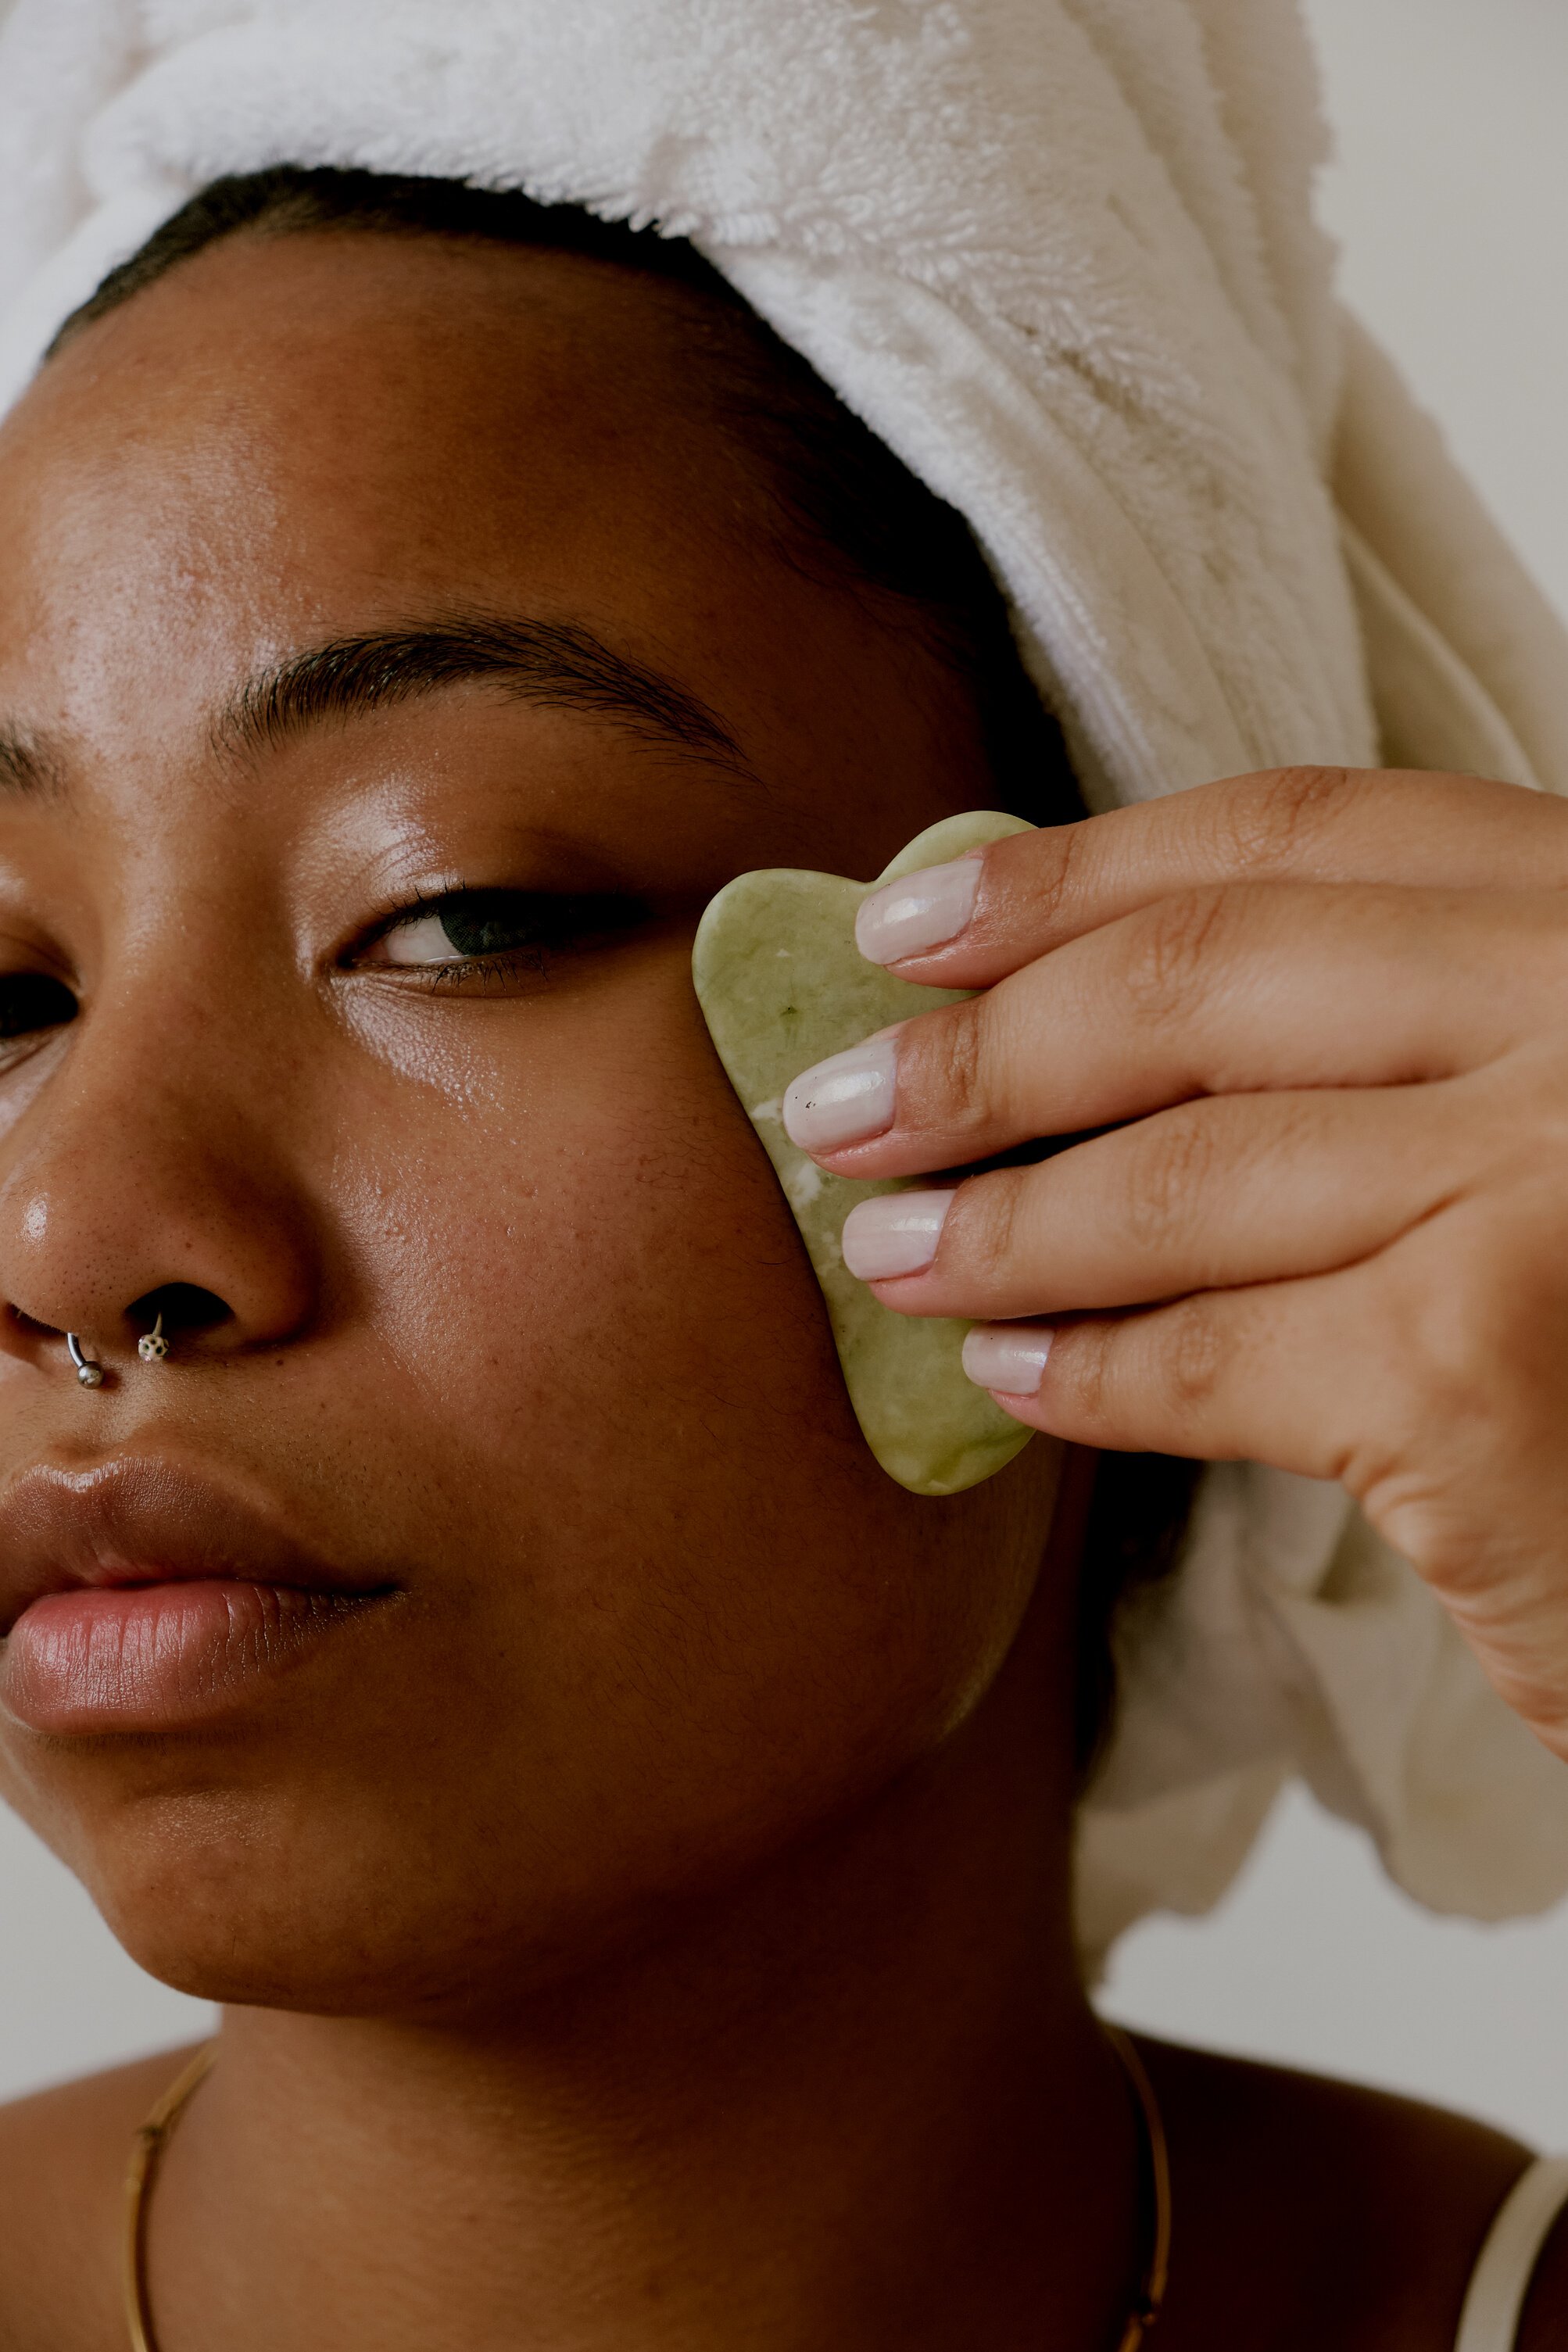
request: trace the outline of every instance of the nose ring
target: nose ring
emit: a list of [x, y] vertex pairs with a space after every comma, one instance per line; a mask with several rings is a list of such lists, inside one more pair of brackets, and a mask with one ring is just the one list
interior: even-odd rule
[[[68, 1349], [80, 1386], [91, 1389], [102, 1386], [105, 1369], [98, 1362], [86, 1357], [79, 1335], [68, 1331], [66, 1335]], [[142, 1335], [138, 1342], [138, 1356], [145, 1362], [153, 1363], [164, 1360], [169, 1354], [169, 1342], [163, 1333], [163, 1315], [160, 1311], [152, 1332]]]

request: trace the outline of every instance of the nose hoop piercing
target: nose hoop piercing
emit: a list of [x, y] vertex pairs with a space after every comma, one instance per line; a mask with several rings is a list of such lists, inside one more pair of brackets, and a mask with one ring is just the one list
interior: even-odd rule
[[[68, 1350], [79, 1384], [84, 1388], [96, 1389], [103, 1384], [105, 1369], [98, 1362], [86, 1357], [79, 1334], [68, 1331], [66, 1337]], [[160, 1311], [153, 1330], [142, 1336], [138, 1342], [138, 1354], [142, 1360], [152, 1364], [164, 1360], [169, 1354], [169, 1342], [163, 1333], [163, 1316]]]

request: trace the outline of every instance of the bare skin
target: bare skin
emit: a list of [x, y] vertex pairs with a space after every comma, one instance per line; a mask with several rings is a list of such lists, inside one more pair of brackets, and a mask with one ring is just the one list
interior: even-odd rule
[[[53, 976], [84, 1010], [16, 1036], [0, 1073], [0, 1515], [45, 1471], [77, 1495], [126, 1461], [209, 1486], [355, 1596], [170, 1697], [113, 1661], [75, 1702], [12, 1637], [0, 1689], [0, 1784], [84, 1879], [130, 1950], [167, 1979], [228, 2003], [220, 2062], [176, 2137], [155, 2208], [152, 2284], [163, 2351], [438, 2352], [818, 2352], [1111, 2347], [1141, 2267], [1134, 2119], [1079, 1980], [1068, 1924], [1071, 1634], [1086, 1457], [1044, 1439], [987, 1487], [940, 1505], [902, 1495], [859, 1445], [795, 1234], [700, 1027], [686, 969], [694, 915], [732, 872], [781, 862], [868, 875], [923, 824], [991, 796], [965, 698], [887, 615], [783, 560], [753, 475], [690, 394], [684, 295], [579, 260], [337, 235], [216, 248], [80, 336], [0, 431], [0, 700], [26, 754], [0, 813], [3, 971]], [[1179, 2254], [1163, 2346], [1448, 2351], [1468, 2264], [1525, 2152], [1477, 2126], [1330, 2085], [1154, 2051], [1176, 2163]], [[118, 2352], [117, 2194], [129, 2135], [173, 2071], [166, 2060], [25, 2103], [0, 2117], [0, 2343], [13, 2352]], [[471, 678], [322, 723], [214, 729], [244, 681], [316, 645], [464, 613], [585, 629], [700, 700], [738, 748], [668, 743], [644, 722]], [[432, 903], [458, 888], [507, 895], [536, 942], [428, 966]], [[1568, 2254], [1538, 2291], [1528, 2352], [1568, 2315]], [[87, 1397], [65, 1363], [64, 1330], [89, 1334], [110, 1378]], [[617, 901], [615, 919], [537, 929], [561, 894]], [[167, 1365], [135, 1357], [157, 1298], [178, 1311]]]

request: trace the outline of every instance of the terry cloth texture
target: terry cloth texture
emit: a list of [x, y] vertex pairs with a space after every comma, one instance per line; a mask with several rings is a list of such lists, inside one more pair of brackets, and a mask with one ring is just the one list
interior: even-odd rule
[[[1309, 195], [1321, 142], [1313, 67], [1293, 0], [19, 0], [0, 40], [0, 404], [16, 396], [62, 316], [206, 179], [285, 162], [462, 177], [689, 236], [919, 476], [964, 512], [1008, 593], [1031, 671], [1064, 720], [1090, 802], [1100, 808], [1266, 765], [1403, 761], [1568, 789], [1568, 643], [1383, 359], [1340, 315]], [[1568, 1778], [1495, 1699], [1434, 1601], [1335, 1491], [1252, 1466], [1207, 1473], [1184, 1570], [1126, 1622], [1122, 1725], [1081, 1820], [1081, 1930], [1091, 1955], [1152, 1908], [1202, 1909], [1227, 1885], [1280, 1784], [1293, 1773], [1373, 1835], [1393, 1877], [1430, 1906], [1490, 1917], [1542, 1907], [1568, 1889]]]

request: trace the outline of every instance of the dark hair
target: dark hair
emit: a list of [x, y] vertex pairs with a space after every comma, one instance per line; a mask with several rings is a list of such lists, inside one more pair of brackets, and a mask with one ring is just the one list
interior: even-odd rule
[[[699, 297], [689, 331], [702, 347], [704, 391], [761, 466], [780, 516], [780, 550], [790, 561], [889, 602], [972, 695], [1000, 805], [1038, 824], [1071, 822], [1086, 814], [1058, 727], [1022, 667], [1005, 599], [962, 516], [919, 480], [686, 241], [601, 220], [582, 210], [443, 179], [282, 165], [213, 182], [188, 201], [63, 322], [47, 356], [181, 263], [228, 236], [363, 232], [479, 240], [574, 254], [667, 280]], [[1079, 1773], [1087, 1776], [1109, 1733], [1116, 1698], [1110, 1629], [1121, 1599], [1171, 1570], [1178, 1554], [1198, 1465], [1157, 1455], [1115, 1455], [1101, 1462], [1090, 1508], [1079, 1601], [1075, 1743]]]

